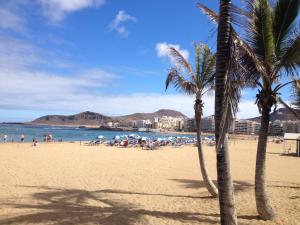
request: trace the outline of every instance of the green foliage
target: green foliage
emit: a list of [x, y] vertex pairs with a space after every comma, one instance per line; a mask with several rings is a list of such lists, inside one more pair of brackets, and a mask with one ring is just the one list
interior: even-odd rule
[[196, 55], [195, 70], [191, 65], [176, 49], [171, 47], [169, 50], [169, 54], [177, 61], [177, 65], [171, 68], [167, 76], [166, 83], [166, 88], [167, 90], [171, 83], [176, 89], [180, 91], [189, 95], [197, 95], [201, 96], [207, 92], [213, 89], [213, 85], [215, 72], [215, 55], [211, 51], [208, 46], [204, 44], [198, 45], [195, 44], [195, 51]]

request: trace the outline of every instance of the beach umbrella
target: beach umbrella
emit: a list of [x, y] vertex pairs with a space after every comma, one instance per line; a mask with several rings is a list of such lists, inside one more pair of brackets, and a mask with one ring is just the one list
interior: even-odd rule
[[163, 140], [162, 138], [157, 138], [157, 142], [158, 140], [159, 142]]
[[98, 135], [98, 139], [104, 139], [104, 136], [100, 135], [99, 137]]
[[118, 135], [113, 138], [114, 139], [120, 139], [120, 135], [119, 137]]
[[145, 141], [148, 139], [146, 137], [141, 137], [143, 138], [140, 140]]

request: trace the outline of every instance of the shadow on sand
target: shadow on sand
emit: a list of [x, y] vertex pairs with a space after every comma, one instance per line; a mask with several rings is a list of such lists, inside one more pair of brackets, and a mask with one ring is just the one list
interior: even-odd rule
[[[219, 214], [211, 214], [187, 212], [176, 212], [149, 210], [142, 209], [137, 206], [119, 199], [114, 199], [108, 195], [111, 193], [146, 195], [159, 195], [161, 194], [136, 193], [117, 190], [110, 190], [90, 191], [75, 189], [70, 189], [54, 188], [42, 186], [33, 187], [29, 186], [21, 186], [24, 188], [30, 188], [39, 189], [39, 192], [32, 194], [25, 204], [16, 201], [11, 203], [11, 200], [1, 201], [1, 208], [5, 207], [9, 207], [17, 209], [24, 209], [25, 213], [12, 214], [5, 218], [0, 218], [0, 224], [53, 224], [57, 225], [84, 224], [122, 225], [143, 224], [147, 224], [147, 216], [155, 217], [161, 219], [181, 221], [185, 223], [190, 223], [194, 222], [199, 223], [219, 224]], [[164, 195], [168, 197], [187, 197], [189, 196]]]
[[[201, 202], [201, 198], [210, 201], [218, 201], [208, 196], [199, 196], [177, 195], [158, 193], [151, 193], [135, 192], [122, 190], [106, 189], [94, 191], [75, 189], [54, 188], [45, 186], [18, 186], [21, 188], [33, 189], [38, 191], [23, 199], [0, 199], [0, 208], [14, 208], [17, 212], [21, 209], [21, 213], [11, 214], [5, 217], [0, 217], [0, 225], [9, 224], [45, 224], [64, 225], [83, 224], [118, 225], [149, 224], [148, 218], [153, 217], [164, 220], [170, 220], [179, 221], [186, 224], [194, 223], [203, 224], [219, 224], [219, 213], [207, 213], [183, 211], [162, 211], [145, 209], [121, 199], [123, 195], [160, 196], [170, 198], [182, 198], [193, 199]], [[174, 179], [172, 180], [178, 182], [186, 188], [197, 188], [204, 187], [203, 181], [183, 179]], [[235, 190], [238, 192], [254, 188], [253, 184], [243, 181], [234, 181]], [[256, 215], [239, 215], [239, 224], [244, 224], [245, 220], [260, 220]], [[297, 184], [293, 183], [292, 186], [268, 185], [275, 188], [300, 188]], [[299, 198], [299, 196], [293, 196], [293, 200]]]
[[[200, 180], [181, 179], [172, 179], [172, 181], [175, 181], [180, 183], [184, 188], [188, 188], [195, 189], [204, 188], [205, 186], [204, 182]], [[248, 182], [244, 181], [233, 181], [234, 185], [234, 190], [238, 192], [239, 191], [245, 191], [252, 188], [253, 190], [254, 186], [254, 185]], [[217, 187], [217, 181], [215, 180], [213, 180], [213, 182]]]

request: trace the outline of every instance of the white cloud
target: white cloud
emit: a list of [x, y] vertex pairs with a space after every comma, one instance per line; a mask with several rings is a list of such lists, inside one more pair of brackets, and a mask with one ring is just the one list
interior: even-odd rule
[[11, 10], [2, 6], [0, 6], [0, 19], [1, 17], [0, 24], [0, 28], [4, 29], [8, 29], [13, 31], [16, 32], [25, 34], [27, 31], [25, 24], [26, 24], [25, 19]]
[[92, 7], [97, 7], [102, 6], [105, 2], [105, 0], [40, 0], [38, 1], [42, 4], [43, 10], [43, 14], [51, 20], [52, 22], [57, 23], [62, 21], [65, 17], [67, 13], [69, 13], [77, 11], [85, 8]]
[[164, 42], [161, 42], [156, 44], [155, 49], [159, 58], [167, 58], [169, 59], [171, 63], [175, 65], [176, 63], [175, 59], [171, 56], [170, 56], [169, 52], [169, 48], [171, 47], [175, 48], [187, 61], [189, 58], [189, 51], [185, 49], [181, 49], [180, 45], [176, 44], [172, 44]]
[[121, 36], [126, 37], [129, 35], [129, 31], [128, 30], [124, 25], [125, 22], [129, 22], [129, 21], [133, 22], [137, 22], [137, 21], [136, 17], [132, 16], [128, 14], [123, 10], [120, 10], [117, 14], [114, 20], [110, 23], [109, 28], [110, 31], [115, 30], [121, 35]]

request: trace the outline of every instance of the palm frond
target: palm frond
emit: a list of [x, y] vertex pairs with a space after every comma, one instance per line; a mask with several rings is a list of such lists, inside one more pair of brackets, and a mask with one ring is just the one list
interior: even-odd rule
[[198, 88], [198, 89], [202, 89], [201, 71], [200, 65], [201, 51], [200, 47], [195, 44], [194, 47], [195, 47], [196, 55], [196, 63], [195, 68], [196, 66], [196, 71], [194, 77], [195, 75], [195, 83]]
[[192, 95], [196, 93], [197, 89], [197, 88], [194, 83], [188, 81], [182, 76], [181, 76], [176, 68], [172, 68], [169, 72], [165, 83], [166, 91], [171, 83], [174, 87], [178, 90], [189, 95]]
[[[248, 71], [248, 76], [249, 76], [247, 80], [254, 80], [259, 79], [257, 78], [261, 75], [268, 77], [268, 73], [266, 72], [265, 68], [260, 59], [256, 55], [251, 46], [246, 42], [242, 40], [242, 39], [237, 33], [233, 27], [231, 27], [232, 33], [231, 31], [232, 39], [232, 44], [235, 45], [235, 49], [239, 54], [235, 54], [235, 56], [239, 58], [239, 62], [241, 67], [244, 67], [244, 71]], [[219, 15], [212, 10], [205, 6], [199, 3], [197, 5], [200, 10], [205, 14], [212, 20], [216, 23], [217, 23], [219, 19]], [[249, 4], [248, 8], [250, 8], [255, 1], [253, 0], [248, 0], [248, 4]], [[250, 10], [249, 13], [251, 12]]]
[[296, 111], [295, 109], [290, 106], [284, 101], [279, 97], [278, 100], [283, 106], [287, 109], [299, 120], [300, 120], [300, 116]]
[[201, 47], [203, 50], [201, 65], [201, 69], [202, 77], [201, 75], [202, 83], [204, 83], [207, 81], [209, 81], [214, 74], [215, 68], [216, 58], [207, 45], [203, 44], [202, 43]]
[[273, 16], [273, 27], [275, 46], [277, 55], [279, 55], [284, 41], [287, 37], [292, 29], [294, 23], [298, 15], [299, 9], [299, 0], [277, 0], [277, 3], [274, 9]]
[[271, 8], [269, 4], [268, 0], [258, 0], [253, 3], [254, 5], [254, 14], [253, 21], [251, 21], [247, 30], [248, 41], [250, 42], [257, 56], [259, 56], [266, 66], [271, 67], [274, 60], [275, 53], [273, 33], [272, 12]]
[[286, 40], [284, 45], [281, 51], [282, 55], [280, 56], [279, 61], [276, 65], [275, 69], [275, 73], [279, 71], [282, 67], [283, 68], [285, 69], [287, 73], [294, 74], [298, 74], [297, 70], [300, 66], [300, 33], [299, 31], [294, 34], [295, 35], [290, 35], [288, 39], [289, 40]]
[[208, 16], [213, 23], [217, 25], [218, 24], [219, 16], [218, 14], [217, 14], [213, 11], [204, 5], [200, 3], [198, 3], [196, 4], [198, 8], [202, 11], [202, 13]]
[[174, 47], [170, 47], [169, 49], [169, 53], [175, 60], [179, 66], [181, 66], [186, 69], [189, 73], [193, 73], [193, 71], [192, 67], [188, 62], [181, 54], [179, 51], [177, 51]]

